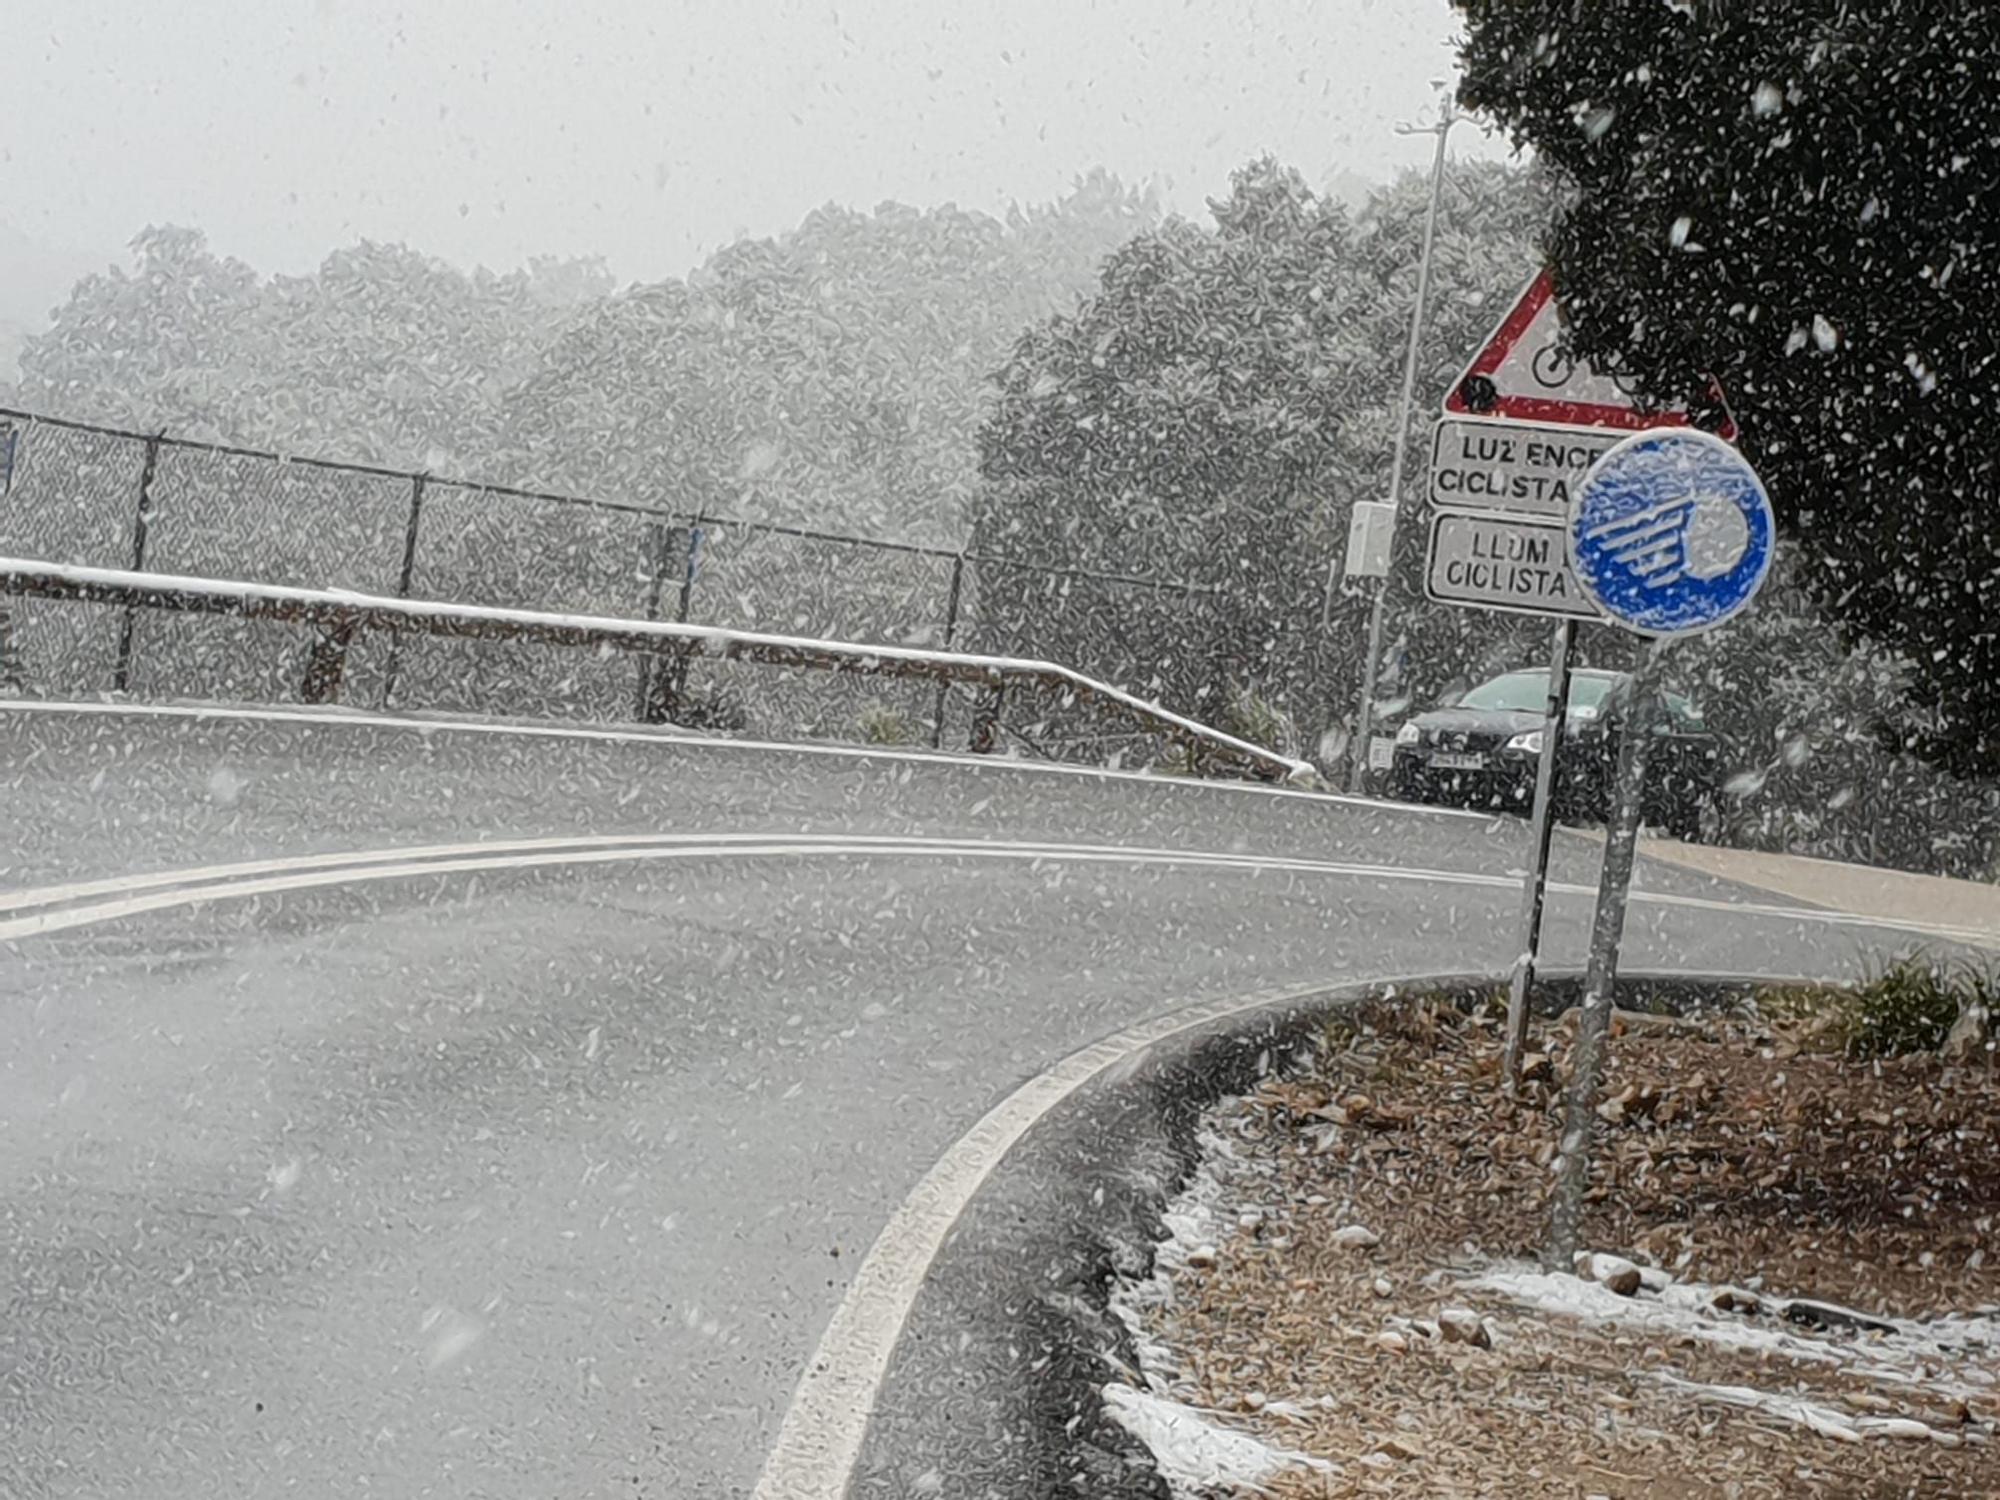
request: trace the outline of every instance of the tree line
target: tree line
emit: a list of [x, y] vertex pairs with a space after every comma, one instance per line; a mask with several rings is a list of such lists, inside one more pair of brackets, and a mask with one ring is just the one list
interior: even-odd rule
[[[1163, 215], [1154, 198], [1097, 172], [1057, 203], [995, 217], [955, 208], [820, 209], [790, 234], [732, 245], [685, 279], [619, 288], [600, 263], [539, 261], [513, 273], [464, 272], [398, 245], [340, 250], [308, 277], [263, 277], [178, 228], [141, 235], [134, 267], [87, 279], [24, 353], [15, 403], [129, 425], [974, 550], [984, 561], [970, 610], [984, 642], [1090, 664], [1115, 657], [1129, 686], [1308, 752], [1352, 715], [1363, 615], [1337, 567], [1352, 502], [1384, 497], [1427, 184], [1408, 176], [1351, 205], [1316, 192], [1295, 169], [1264, 159], [1243, 166], [1201, 221]], [[1894, 37], [1860, 26], [1856, 50], [1796, 40], [1716, 61], [1695, 9], [1639, 5], [1631, 26], [1596, 26], [1567, 7], [1468, 5], [1467, 95], [1537, 148], [1536, 166], [1457, 163], [1447, 173], [1417, 396], [1428, 413], [1538, 263], [1555, 265], [1578, 347], [1668, 396], [1708, 369], [1721, 373], [1789, 525], [1781, 576], [1756, 609], [1716, 636], [1676, 649], [1676, 670], [1733, 748], [1729, 835], [1743, 842], [1966, 873], [1991, 867], [1995, 829], [1992, 629], [1976, 625], [1994, 575], [1984, 525], [1992, 459], [1972, 440], [1991, 357], [1960, 290], [1983, 288], [1982, 229], [1955, 217], [1956, 191], [1886, 197], [1898, 255], [1935, 239], [1918, 309], [1870, 319], [1851, 267], [1826, 267], [1830, 253], [1888, 254], [1853, 204], [1793, 191], [1828, 161], [1777, 147], [1768, 117], [1806, 109], [1830, 56], [1851, 73]], [[1399, 528], [1391, 586], [1387, 713], [1543, 655], [1539, 622], [1427, 604], [1415, 504]], [[1724, 177], [1680, 168], [1716, 99], [1736, 89], [1749, 146], [1716, 141], [1770, 222], [1739, 245], [1719, 229]], [[1622, 665], [1631, 644], [1613, 631], [1586, 631], [1586, 660]], [[1410, 474], [1427, 463], [1427, 422], [1407, 434]], [[1191, 592], [1116, 585], [1108, 576], [1176, 580]], [[1640, 65], [1698, 86], [1642, 89]], [[1934, 132], [1906, 151], [1912, 173], [1938, 149]]]

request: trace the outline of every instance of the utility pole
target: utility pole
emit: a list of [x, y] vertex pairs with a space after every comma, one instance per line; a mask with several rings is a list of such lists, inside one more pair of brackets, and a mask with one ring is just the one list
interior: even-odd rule
[[[1398, 126], [1397, 133], [1407, 135], [1433, 133], [1436, 141], [1415, 300], [1411, 318], [1390, 478], [1390, 554], [1393, 558], [1394, 522], [1400, 510], [1407, 436], [1414, 397], [1435, 234], [1444, 174], [1448, 134], [1458, 120], [1450, 90], [1446, 89], [1439, 121], [1432, 127]], [[1368, 764], [1374, 699], [1390, 578], [1385, 575], [1377, 584], [1371, 606], [1359, 701], [1352, 740], [1350, 790], [1361, 792]], [[1322, 627], [1329, 621], [1335, 580], [1331, 563], [1323, 602]]]

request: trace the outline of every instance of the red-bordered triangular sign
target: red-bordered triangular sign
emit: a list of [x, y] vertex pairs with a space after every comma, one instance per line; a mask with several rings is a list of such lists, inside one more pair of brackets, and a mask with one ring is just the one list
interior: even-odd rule
[[1547, 270], [1537, 275], [1445, 398], [1447, 414], [1629, 430], [1695, 425], [1734, 442], [1738, 430], [1719, 385], [1710, 379], [1711, 403], [1695, 412], [1684, 405], [1644, 409], [1619, 381], [1560, 352], [1561, 318]]

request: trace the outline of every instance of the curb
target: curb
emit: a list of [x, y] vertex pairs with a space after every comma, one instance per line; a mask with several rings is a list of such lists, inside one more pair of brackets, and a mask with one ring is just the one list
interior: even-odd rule
[[[895, 1344], [846, 1493], [853, 1500], [897, 1500], [910, 1495], [974, 1495], [1029, 1500], [1053, 1494], [1086, 1494], [1106, 1500], [1167, 1500], [1169, 1492], [1146, 1450], [1103, 1412], [1101, 1387], [1113, 1378], [1143, 1385], [1128, 1334], [1108, 1310], [1115, 1280], [1148, 1274], [1167, 1204], [1195, 1170], [1198, 1120], [1215, 1102], [1292, 1063], [1291, 1053], [1330, 1015], [1365, 1002], [1424, 996], [1463, 1002], [1492, 992], [1505, 979], [1457, 974], [1337, 985], [1195, 1027], [1155, 1043], [1078, 1090], [1029, 1130], [970, 1201], [935, 1260]], [[1644, 990], [1644, 1009], [1679, 1012], [1714, 1004], [1778, 977], [1635, 973], [1619, 977], [1617, 1000], [1623, 1007]], [[1582, 974], [1561, 971], [1538, 982], [1538, 1012], [1555, 1015], [1581, 997]]]

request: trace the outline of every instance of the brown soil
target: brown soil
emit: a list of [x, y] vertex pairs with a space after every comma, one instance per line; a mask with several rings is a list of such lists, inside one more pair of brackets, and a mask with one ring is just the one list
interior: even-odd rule
[[[1498, 1024], [1441, 1006], [1376, 1014], [1330, 1034], [1314, 1068], [1221, 1108], [1210, 1121], [1228, 1146], [1210, 1159], [1227, 1188], [1229, 1221], [1254, 1211], [1209, 1257], [1174, 1271], [1171, 1304], [1148, 1315], [1177, 1368], [1176, 1396], [1227, 1413], [1279, 1446], [1336, 1460], [1338, 1474], [1291, 1473], [1270, 1481], [1270, 1493], [1296, 1497], [1362, 1494], [1662, 1497], [2000, 1495], [2000, 1374], [1990, 1349], [1896, 1380], [1862, 1354], [1857, 1333], [1796, 1327], [1779, 1316], [1778, 1298], [1809, 1297], [1909, 1320], [1999, 1304], [2000, 1081], [1991, 1070], [1946, 1070], [1931, 1056], [1865, 1065], [1814, 1049], [1808, 1032], [1733, 1019], [1670, 1023], [1622, 1015], [1615, 1024], [1584, 1243], [1690, 1282], [1752, 1288], [1745, 1323], [1822, 1340], [1838, 1359], [1732, 1348], [1684, 1332], [1542, 1311], [1462, 1283], [1497, 1262], [1534, 1261], [1545, 1237], [1568, 1020], [1542, 1037], [1541, 1077], [1513, 1099], [1500, 1089]], [[1675, 1379], [1799, 1398], [1866, 1424], [1888, 1416], [1921, 1420], [1931, 1432], [1840, 1441], [1780, 1417], [1672, 1387]], [[1441, 1309], [1476, 1310], [1494, 1338], [1490, 1350], [1444, 1339], [1434, 1325]], [[1340, 1247], [1334, 1232], [1358, 1224], [1381, 1237], [1374, 1247]]]

